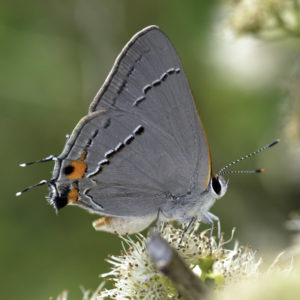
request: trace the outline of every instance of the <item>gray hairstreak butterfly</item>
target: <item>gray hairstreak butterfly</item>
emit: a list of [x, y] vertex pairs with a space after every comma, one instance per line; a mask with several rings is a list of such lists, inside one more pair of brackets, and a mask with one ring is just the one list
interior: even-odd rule
[[[213, 227], [214, 221], [218, 221], [218, 236], [220, 236], [220, 220], [209, 211], [215, 201], [224, 195], [227, 189], [227, 183], [222, 175], [230, 173], [258, 173], [264, 170], [226, 171], [229, 167], [276, 144], [278, 140], [227, 165], [217, 173], [213, 173], [209, 146], [203, 126], [198, 115], [182, 65], [174, 48], [165, 34], [156, 26], [150, 26], [135, 34], [121, 52], [107, 78], [92, 102], [87, 115], [81, 119], [68, 139], [62, 153], [58, 156], [50, 156], [37, 162], [55, 161], [52, 178], [26, 188], [20, 194], [36, 186], [47, 184], [50, 190], [48, 201], [57, 211], [68, 205], [75, 205], [97, 214], [104, 216], [92, 224], [97, 229], [111, 232], [128, 233], [138, 232], [149, 226], [155, 219], [174, 220], [191, 224], [197, 218]], [[27, 166], [34, 162], [20, 165]]]

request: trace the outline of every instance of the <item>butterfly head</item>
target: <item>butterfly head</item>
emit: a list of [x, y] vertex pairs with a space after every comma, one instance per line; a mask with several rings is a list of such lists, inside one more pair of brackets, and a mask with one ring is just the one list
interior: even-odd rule
[[48, 183], [48, 184], [50, 191], [48, 196], [47, 197], [48, 202], [54, 207], [56, 211], [60, 211], [59, 210], [67, 205], [69, 201], [70, 188], [68, 184], [62, 184], [58, 186], [57, 187], [56, 183], [50, 180]]
[[210, 186], [211, 190], [213, 193], [216, 199], [223, 197], [227, 190], [228, 183], [229, 182], [224, 179], [223, 175], [228, 174], [226, 175], [233, 174], [241, 174], [258, 173], [262, 173], [265, 171], [262, 168], [254, 170], [229, 170], [227, 171], [228, 168], [236, 164], [265, 150], [270, 148], [279, 143], [279, 140], [275, 140], [269, 144], [264, 147], [261, 148], [256, 151], [246, 155], [224, 166], [217, 174], [213, 174], [211, 179]]

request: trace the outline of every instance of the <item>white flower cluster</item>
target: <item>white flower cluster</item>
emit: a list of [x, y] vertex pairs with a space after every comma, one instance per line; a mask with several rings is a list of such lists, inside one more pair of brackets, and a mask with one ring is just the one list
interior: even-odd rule
[[[120, 256], [112, 256], [107, 260], [112, 266], [111, 272], [100, 275], [114, 282], [114, 288], [100, 291], [93, 299], [105, 299], [106, 297], [116, 299], [177, 299], [178, 295], [171, 283], [163, 274], [157, 271], [150, 258], [146, 249], [146, 238], [138, 234], [135, 241], [129, 237], [122, 237], [123, 241], [123, 250]], [[260, 260], [255, 260], [255, 252], [248, 248], [238, 247], [237, 243], [232, 250], [224, 248], [224, 245], [233, 239], [225, 242], [222, 240], [218, 242], [215, 237], [209, 238], [207, 229], [200, 233], [196, 233], [199, 223], [191, 229], [190, 233], [184, 236], [179, 253], [185, 262], [204, 282], [212, 280], [217, 288], [229, 282], [235, 281], [239, 279], [256, 275]], [[183, 229], [174, 227], [169, 223], [162, 228], [161, 235], [172, 247], [176, 249], [182, 235]]]
[[[277, 295], [284, 295], [287, 300], [299, 298], [300, 288], [299, 282], [300, 270], [300, 261], [295, 259], [295, 267], [291, 265], [282, 269], [278, 263], [284, 252], [279, 254], [270, 267], [264, 271], [258, 270], [262, 259], [256, 259], [254, 251], [247, 247], [239, 247], [236, 242], [232, 250], [224, 246], [232, 241], [235, 230], [233, 229], [230, 239], [217, 241], [215, 237], [209, 237], [207, 230], [197, 233], [200, 223], [196, 223], [184, 237], [178, 253], [194, 273], [206, 284], [214, 287], [218, 292], [211, 295], [214, 300], [233, 300], [237, 299], [254, 300], [277, 299]], [[147, 238], [138, 233], [134, 238], [121, 236], [123, 248], [119, 256], [111, 255], [108, 261], [112, 266], [110, 272], [100, 275], [104, 279], [94, 293], [81, 288], [83, 295], [82, 300], [120, 299], [179, 299], [177, 291], [169, 280], [157, 270], [150, 258], [146, 247]], [[166, 224], [161, 230], [161, 235], [173, 248], [177, 248], [184, 229], [175, 227], [171, 224]], [[289, 228], [300, 232], [300, 214], [295, 214], [287, 224]], [[67, 292], [63, 291], [55, 300], [67, 300]], [[106, 281], [111, 281], [115, 286], [110, 289], [103, 289]], [[297, 249], [299, 255], [300, 238], [292, 249]]]

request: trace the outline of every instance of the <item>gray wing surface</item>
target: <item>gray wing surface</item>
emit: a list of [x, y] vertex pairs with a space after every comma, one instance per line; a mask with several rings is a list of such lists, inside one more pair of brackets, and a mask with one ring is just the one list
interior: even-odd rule
[[103, 214], [122, 216], [141, 216], [155, 213], [165, 202], [169, 195], [177, 196], [186, 194], [194, 183], [204, 190], [207, 186], [210, 173], [210, 161], [209, 152], [204, 131], [198, 118], [192, 96], [182, 66], [174, 48], [167, 37], [154, 25], [143, 30], [134, 36], [125, 47], [117, 59], [113, 68], [104, 84], [96, 96], [90, 107], [89, 115], [77, 125], [67, 146], [68, 152], [65, 163], [73, 159], [78, 159], [83, 150], [87, 150], [85, 161], [89, 167], [80, 183], [85, 190], [86, 195], [103, 208]]

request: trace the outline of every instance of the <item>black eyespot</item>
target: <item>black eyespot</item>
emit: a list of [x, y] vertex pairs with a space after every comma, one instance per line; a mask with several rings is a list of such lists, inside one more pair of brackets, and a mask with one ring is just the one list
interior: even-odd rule
[[63, 171], [65, 175], [69, 175], [70, 174], [74, 171], [74, 167], [71, 165], [69, 165], [65, 167]]
[[212, 185], [214, 192], [218, 195], [220, 195], [221, 191], [222, 188], [218, 177], [213, 177], [212, 180]]

